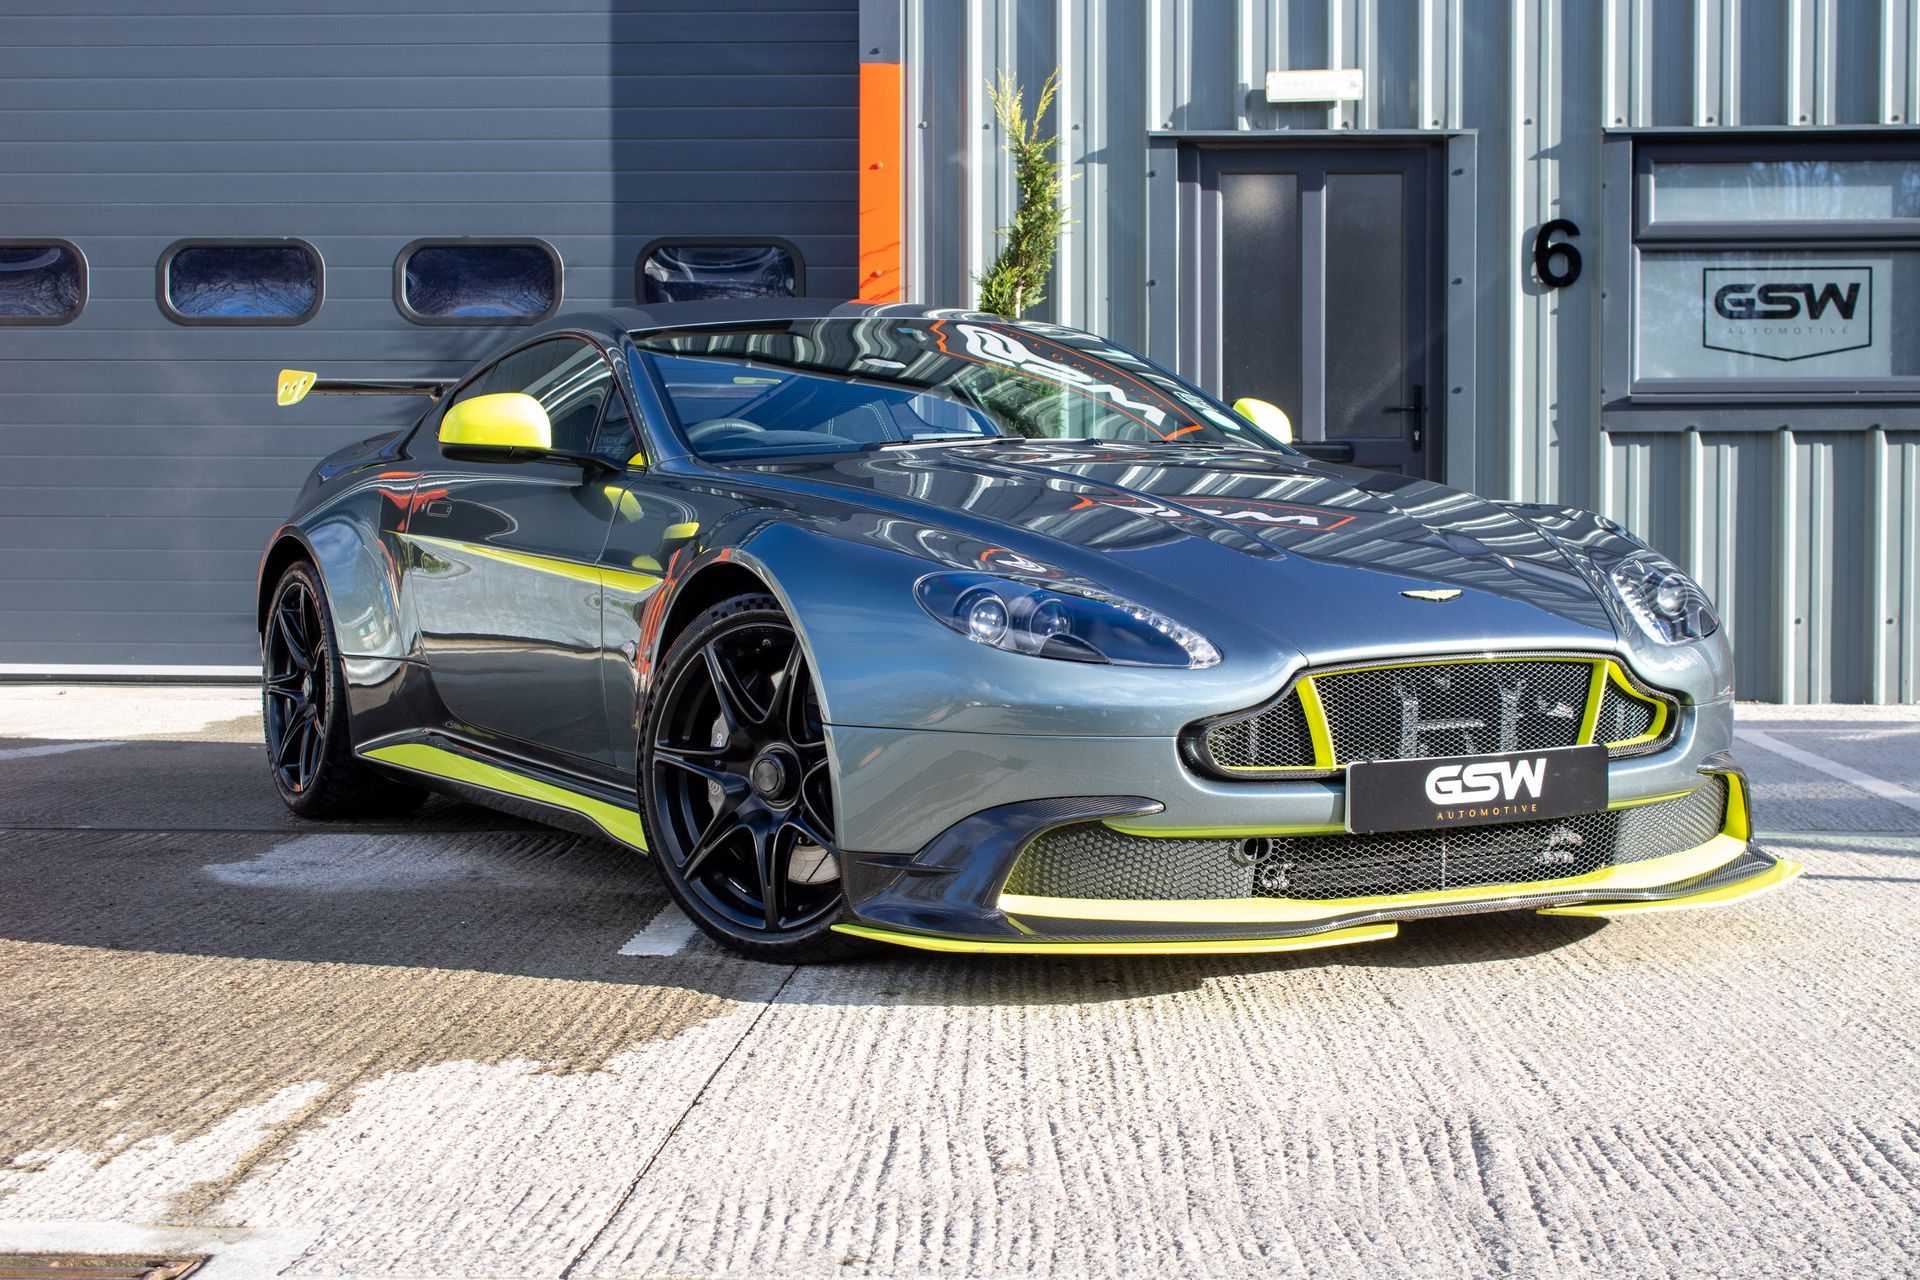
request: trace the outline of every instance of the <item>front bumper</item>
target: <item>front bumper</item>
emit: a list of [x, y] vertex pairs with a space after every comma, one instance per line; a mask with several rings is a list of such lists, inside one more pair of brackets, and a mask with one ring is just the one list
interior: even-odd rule
[[913, 947], [943, 951], [1051, 953], [1222, 953], [1284, 951], [1392, 938], [1399, 920], [1530, 908], [1556, 914], [1602, 915], [1725, 904], [1777, 888], [1802, 870], [1753, 843], [1745, 777], [1725, 753], [1715, 753], [1700, 763], [1691, 790], [1724, 784], [1726, 797], [1718, 831], [1693, 844], [1644, 858], [1627, 849], [1578, 875], [1339, 897], [1251, 896], [1065, 896], [1006, 891], [1021, 854], [1045, 833], [1095, 821], [1152, 841], [1150, 821], [1164, 806], [1141, 797], [1105, 796], [1021, 802], [980, 812], [958, 823], [915, 854], [853, 854], [845, 870], [855, 922], [837, 926], [842, 932]]

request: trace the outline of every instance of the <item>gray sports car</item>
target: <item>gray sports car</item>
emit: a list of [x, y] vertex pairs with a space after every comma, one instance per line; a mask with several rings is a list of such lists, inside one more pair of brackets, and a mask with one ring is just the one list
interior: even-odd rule
[[1420, 480], [1312, 461], [1213, 398], [1132, 352], [1084, 332], [966, 312], [760, 299], [564, 316], [530, 332], [455, 383], [342, 381], [283, 371], [283, 405], [313, 392], [431, 396], [413, 427], [345, 449], [320, 463], [264, 555], [258, 606], [272, 779], [290, 809], [314, 818], [402, 812], [438, 789], [645, 849], [672, 898], [713, 938], [747, 955], [794, 962], [838, 958], [883, 942], [948, 952], [1269, 952], [1390, 938], [1399, 919], [1522, 908], [1600, 915], [1724, 903], [1778, 886], [1800, 871], [1753, 843], [1745, 778], [1732, 757], [1731, 657], [1711, 604], [1688, 576], [1615, 523], [1579, 509], [1494, 502]]

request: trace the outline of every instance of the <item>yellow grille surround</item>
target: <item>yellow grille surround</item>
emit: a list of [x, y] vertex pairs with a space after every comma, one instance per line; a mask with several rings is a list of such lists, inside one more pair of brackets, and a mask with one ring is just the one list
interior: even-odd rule
[[[1509, 663], [1566, 663], [1590, 667], [1585, 704], [1574, 745], [1605, 744], [1612, 759], [1651, 754], [1670, 743], [1678, 721], [1678, 702], [1641, 685], [1619, 662], [1606, 656], [1587, 654], [1515, 653], [1349, 664], [1308, 670], [1298, 675], [1274, 698], [1258, 707], [1213, 718], [1191, 727], [1186, 735], [1188, 755], [1203, 771], [1236, 781], [1305, 779], [1338, 775], [1350, 761], [1338, 757], [1319, 681], [1348, 672]], [[1286, 707], [1293, 699], [1304, 720], [1313, 755], [1312, 763], [1281, 765], [1251, 765], [1222, 762], [1214, 753], [1214, 735], [1223, 727], [1241, 724]], [[1648, 708], [1649, 726], [1643, 733], [1616, 741], [1602, 740], [1599, 721], [1602, 708], [1609, 696], [1627, 699]]]

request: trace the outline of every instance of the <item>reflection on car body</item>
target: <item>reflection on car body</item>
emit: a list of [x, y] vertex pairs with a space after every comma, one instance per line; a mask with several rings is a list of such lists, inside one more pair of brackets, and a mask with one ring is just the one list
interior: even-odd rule
[[[404, 809], [432, 787], [616, 838], [641, 851], [700, 927], [746, 955], [829, 960], [879, 942], [950, 951], [1268, 951], [1382, 939], [1404, 918], [1523, 907], [1598, 914], [1722, 903], [1778, 886], [1798, 872], [1753, 841], [1745, 779], [1732, 757], [1730, 653], [1711, 604], [1689, 578], [1617, 524], [1578, 510], [1503, 503], [1402, 476], [1337, 467], [1304, 457], [1158, 366], [1097, 336], [970, 313], [766, 299], [672, 305], [550, 320], [445, 391], [412, 429], [346, 449], [320, 464], [263, 561], [260, 604], [272, 773], [290, 807], [313, 816]], [[367, 386], [288, 371], [281, 399]], [[1488, 780], [1516, 796], [1479, 804]]]

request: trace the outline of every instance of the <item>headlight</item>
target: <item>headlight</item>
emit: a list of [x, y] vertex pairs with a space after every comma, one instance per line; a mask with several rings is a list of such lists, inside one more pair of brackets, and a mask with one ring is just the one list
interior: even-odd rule
[[1061, 583], [1043, 585], [981, 573], [936, 573], [920, 579], [914, 590], [921, 605], [933, 618], [977, 643], [1012, 652], [1071, 661], [1182, 668], [1206, 668], [1219, 663], [1220, 653], [1205, 637], [1168, 617], [1118, 597], [1091, 588]]
[[1608, 575], [1613, 589], [1643, 632], [1657, 643], [1675, 645], [1711, 636], [1720, 624], [1703, 589], [1664, 557], [1648, 551], [1623, 560], [1611, 567]]

